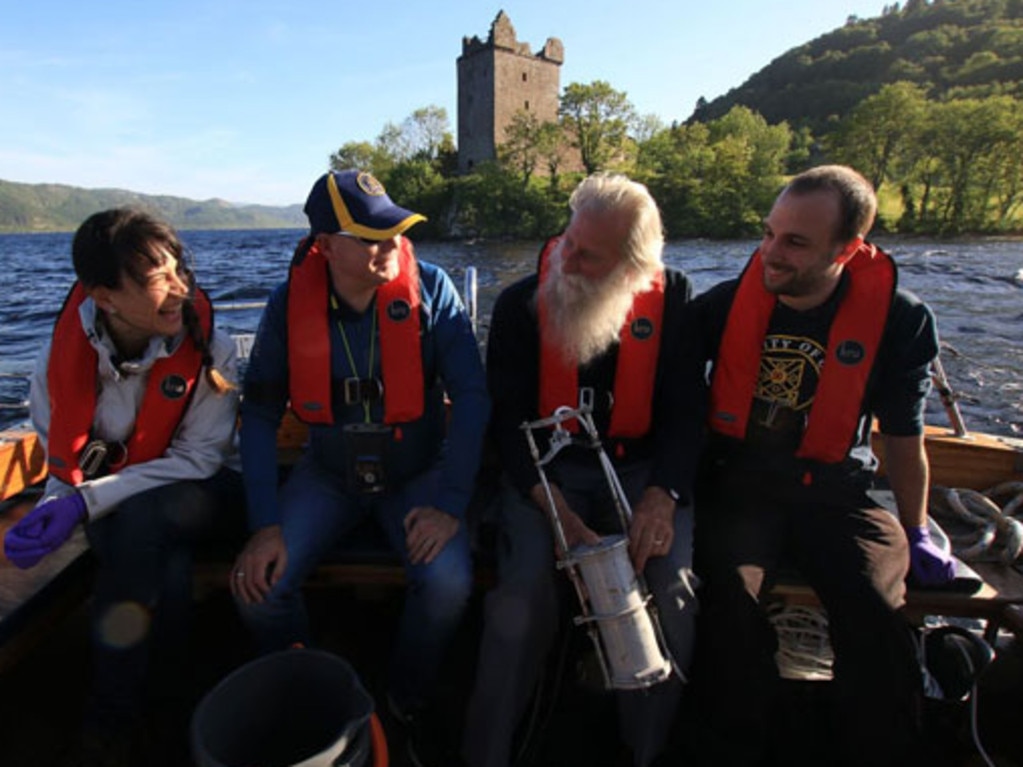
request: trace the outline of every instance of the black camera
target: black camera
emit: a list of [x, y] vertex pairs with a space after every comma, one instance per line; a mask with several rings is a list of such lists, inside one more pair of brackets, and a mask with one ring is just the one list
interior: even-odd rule
[[392, 434], [392, 427], [381, 424], [365, 423], [347, 424], [343, 430], [345, 437], [345, 445], [347, 460], [347, 486], [350, 491], [362, 494], [374, 494], [382, 492], [386, 489], [384, 461], [384, 455]]

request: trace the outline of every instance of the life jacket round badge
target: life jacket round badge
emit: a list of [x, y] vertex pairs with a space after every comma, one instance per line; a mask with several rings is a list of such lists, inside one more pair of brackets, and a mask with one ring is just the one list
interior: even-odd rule
[[654, 331], [653, 323], [649, 318], [643, 317], [638, 317], [630, 324], [630, 332], [632, 336], [638, 340], [647, 340], [653, 335]]
[[850, 340], [846, 340], [839, 343], [835, 353], [836, 360], [844, 365], [852, 366], [861, 363], [865, 356], [865, 348], [858, 342]]
[[411, 314], [411, 307], [409, 303], [403, 299], [395, 299], [389, 303], [386, 309], [387, 316], [391, 321], [398, 322], [402, 322], [408, 319]]
[[170, 375], [161, 380], [160, 389], [162, 394], [169, 399], [178, 399], [184, 396], [187, 392], [187, 383], [186, 379], [179, 375]]

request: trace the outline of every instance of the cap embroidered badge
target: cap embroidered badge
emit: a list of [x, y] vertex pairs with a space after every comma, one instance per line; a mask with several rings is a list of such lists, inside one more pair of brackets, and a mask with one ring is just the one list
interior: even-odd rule
[[371, 173], [355, 170], [331, 171], [318, 179], [311, 190], [304, 208], [309, 221], [312, 234], [346, 232], [365, 239], [384, 240], [404, 232], [416, 223], [426, 220], [425, 216], [408, 210], [397, 205], [390, 199], [381, 183]]

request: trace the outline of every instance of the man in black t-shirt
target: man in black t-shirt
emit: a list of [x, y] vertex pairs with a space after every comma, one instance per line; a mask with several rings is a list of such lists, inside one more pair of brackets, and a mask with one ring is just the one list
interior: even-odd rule
[[[781, 565], [793, 567], [815, 589], [827, 612], [833, 648], [838, 763], [862, 765], [909, 764], [917, 755], [921, 679], [911, 632], [902, 615], [907, 572], [922, 586], [937, 586], [953, 578], [952, 560], [929, 540], [926, 513], [928, 466], [923, 443], [923, 403], [929, 388], [929, 366], [939, 350], [934, 317], [926, 305], [897, 287], [894, 261], [864, 239], [876, 214], [875, 192], [863, 177], [845, 166], [822, 166], [796, 176], [780, 194], [765, 221], [763, 240], [740, 278], [717, 286], [696, 301], [705, 358], [712, 361], [708, 441], [697, 485], [697, 569], [705, 583], [696, 669], [702, 680], [714, 764], [759, 764], [770, 755], [768, 736], [778, 673], [773, 655], [778, 643], [760, 603]], [[870, 448], [871, 423], [876, 418], [884, 445], [888, 478], [899, 510], [896, 517], [867, 496], [878, 463]]]

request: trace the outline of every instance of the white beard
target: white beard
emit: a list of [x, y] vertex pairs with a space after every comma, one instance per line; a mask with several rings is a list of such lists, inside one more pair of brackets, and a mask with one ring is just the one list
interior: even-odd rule
[[560, 248], [550, 255], [549, 274], [540, 289], [548, 314], [548, 323], [544, 331], [550, 333], [554, 344], [559, 347], [566, 361], [584, 365], [603, 353], [618, 342], [621, 329], [632, 306], [635, 295], [649, 287], [651, 280], [648, 275], [639, 274], [624, 263], [601, 280], [594, 281], [578, 274], [566, 275], [561, 271], [562, 262]]

